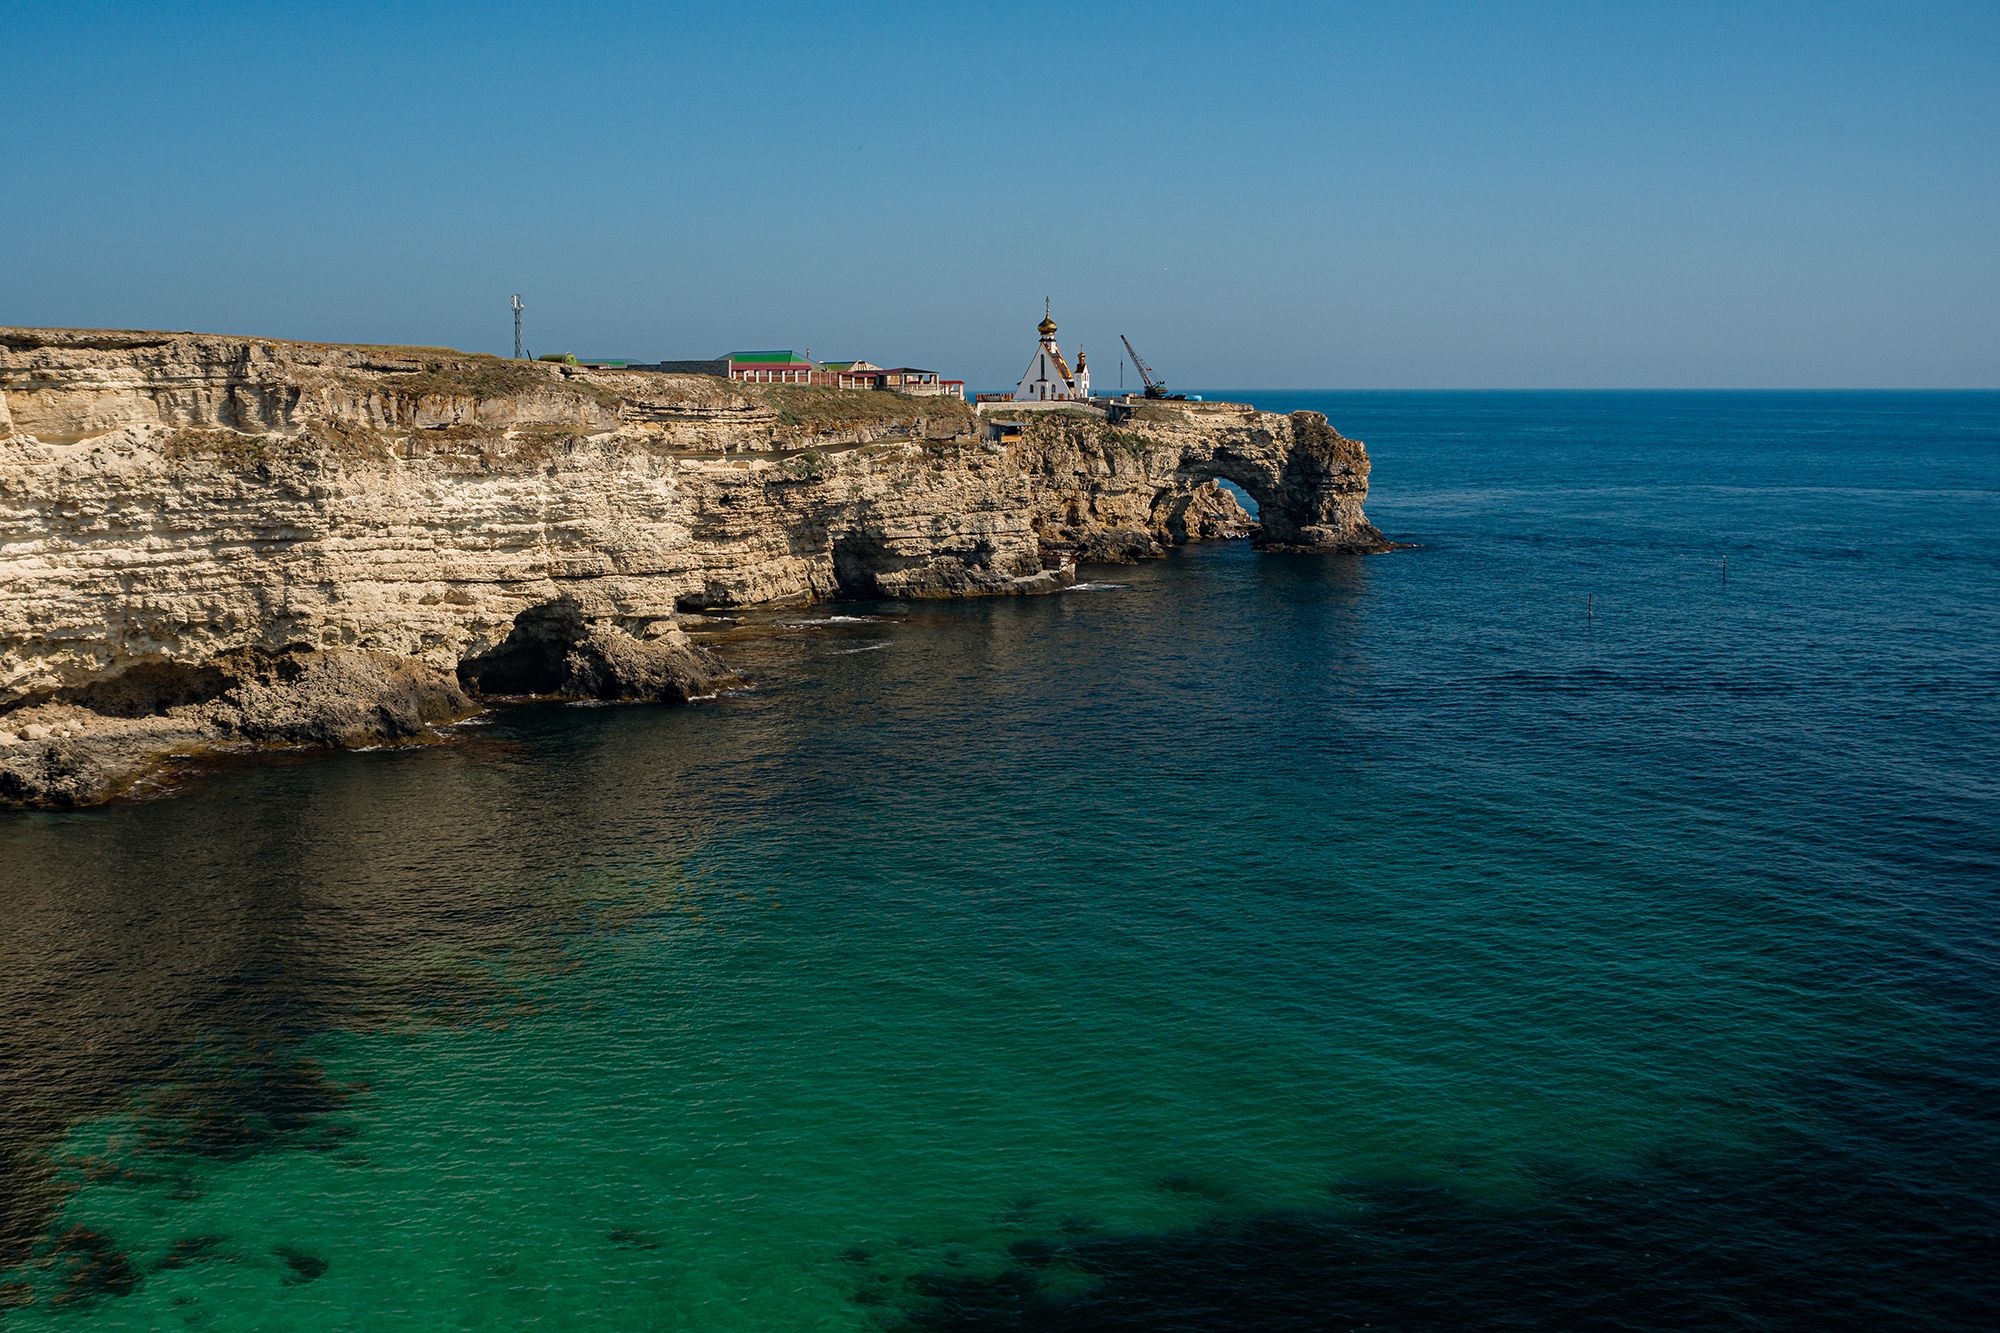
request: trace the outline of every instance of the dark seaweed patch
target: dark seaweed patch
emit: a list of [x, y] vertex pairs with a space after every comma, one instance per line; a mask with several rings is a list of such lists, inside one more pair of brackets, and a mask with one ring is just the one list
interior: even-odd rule
[[1065, 1253], [1065, 1247], [1053, 1241], [1037, 1237], [1018, 1241], [1009, 1246], [1009, 1255], [1017, 1266], [1030, 1269], [1045, 1268], [1055, 1263]]
[[318, 1279], [328, 1270], [329, 1262], [325, 1259], [289, 1245], [281, 1245], [273, 1248], [273, 1253], [285, 1262], [290, 1270], [283, 1283], [288, 1286], [300, 1285]]
[[176, 1239], [155, 1267], [159, 1269], [174, 1269], [212, 1258], [219, 1247], [226, 1242], [227, 1237], [220, 1234], [202, 1234]]
[[1226, 1187], [1215, 1182], [1182, 1173], [1174, 1173], [1163, 1177], [1157, 1183], [1157, 1187], [1164, 1192], [1186, 1196], [1219, 1201], [1228, 1197], [1229, 1192]]
[[1018, 1196], [1010, 1202], [1000, 1215], [1001, 1222], [1006, 1225], [1018, 1226], [1025, 1225], [1032, 1219], [1041, 1207], [1041, 1201], [1031, 1196]]
[[58, 1236], [45, 1262], [57, 1275], [61, 1284], [53, 1298], [56, 1303], [87, 1301], [103, 1296], [125, 1296], [135, 1290], [141, 1281], [141, 1275], [128, 1256], [104, 1234], [76, 1225]]
[[262, 1061], [233, 1068], [215, 1078], [166, 1087], [141, 1099], [141, 1136], [145, 1147], [154, 1153], [180, 1153], [224, 1159], [250, 1155], [283, 1142], [302, 1147], [329, 1149], [348, 1134], [347, 1128], [326, 1119], [346, 1105], [358, 1089], [331, 1081], [320, 1062], [308, 1058], [279, 1061]]
[[621, 1248], [638, 1251], [656, 1251], [662, 1247], [662, 1242], [657, 1236], [634, 1228], [622, 1227], [614, 1229], [607, 1233], [607, 1238], [612, 1244]]

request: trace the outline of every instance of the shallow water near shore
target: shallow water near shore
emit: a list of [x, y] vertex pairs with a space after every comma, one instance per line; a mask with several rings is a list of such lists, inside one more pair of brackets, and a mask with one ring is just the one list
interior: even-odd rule
[[1997, 1295], [1986, 1262], [2000, 1227], [2000, 962], [2000, 394], [1346, 394], [1254, 393], [1260, 407], [1317, 409], [1372, 448], [1374, 522], [1415, 549], [1381, 557], [1261, 556], [1233, 543], [1083, 575], [1089, 587], [1052, 597], [941, 604], [868, 603], [787, 614], [728, 648], [756, 689], [687, 708], [505, 708], [449, 746], [265, 761], [197, 777], [177, 796], [81, 814], [0, 814], [0, 1324], [12, 1327], [838, 1329], [1481, 1327], [1982, 1327]]

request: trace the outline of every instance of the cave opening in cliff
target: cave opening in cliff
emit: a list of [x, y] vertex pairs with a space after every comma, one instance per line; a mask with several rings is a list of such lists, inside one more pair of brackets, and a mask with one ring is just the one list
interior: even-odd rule
[[562, 597], [524, 609], [518, 614], [506, 639], [482, 653], [463, 659], [456, 671], [462, 686], [484, 695], [521, 696], [559, 692], [570, 676], [569, 658], [573, 648], [584, 638], [587, 629], [580, 605], [572, 597]]
[[160, 659], [141, 661], [112, 676], [105, 677], [67, 692], [65, 697], [104, 716], [131, 718], [165, 714], [169, 709], [183, 705], [207, 703], [223, 695], [237, 680], [214, 663], [195, 665]]

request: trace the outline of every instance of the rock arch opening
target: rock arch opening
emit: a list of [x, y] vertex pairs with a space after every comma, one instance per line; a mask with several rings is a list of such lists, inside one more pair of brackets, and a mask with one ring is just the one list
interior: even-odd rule
[[1225, 457], [1189, 461], [1173, 474], [1174, 485], [1156, 501], [1156, 527], [1175, 543], [1246, 539], [1261, 545], [1273, 517], [1282, 514], [1283, 502], [1274, 477], [1253, 462]]
[[1220, 440], [1212, 454], [1184, 458], [1173, 477], [1186, 488], [1208, 486], [1211, 494], [1220, 493], [1221, 482], [1239, 488], [1256, 507], [1252, 544], [1265, 549], [1316, 551], [1380, 551], [1392, 547], [1362, 514], [1361, 503], [1367, 492], [1368, 459], [1360, 443], [1338, 435], [1318, 412], [1297, 412], [1288, 417], [1288, 432]]
[[1216, 484], [1235, 498], [1238, 503], [1253, 520], [1258, 519], [1260, 507], [1256, 499], [1244, 488], [1238, 484], [1225, 478], [1218, 478]]

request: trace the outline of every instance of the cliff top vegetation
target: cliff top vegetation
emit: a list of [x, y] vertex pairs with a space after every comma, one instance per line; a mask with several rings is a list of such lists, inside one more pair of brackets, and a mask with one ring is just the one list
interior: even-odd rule
[[745, 385], [752, 395], [776, 408], [780, 423], [820, 431], [895, 426], [922, 418], [931, 434], [958, 433], [972, 429], [973, 414], [969, 405], [959, 398], [943, 396], [913, 396], [891, 391], [796, 385]]

